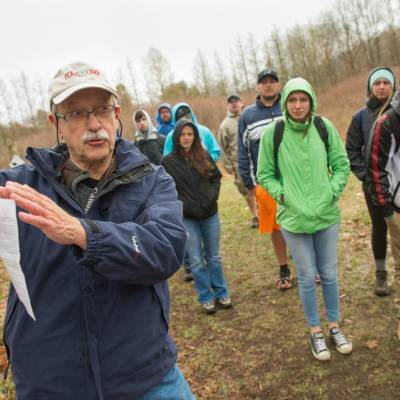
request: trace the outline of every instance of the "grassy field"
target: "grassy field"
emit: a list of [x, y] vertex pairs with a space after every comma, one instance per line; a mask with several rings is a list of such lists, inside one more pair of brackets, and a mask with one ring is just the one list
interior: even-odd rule
[[[342, 326], [354, 343], [354, 352], [347, 357], [333, 351], [330, 362], [321, 363], [313, 359], [307, 341], [308, 333], [299, 298], [296, 280], [293, 290], [282, 292], [275, 289], [278, 271], [268, 236], [263, 236], [249, 228], [250, 215], [230, 178], [224, 178], [220, 201], [220, 211], [222, 227], [221, 248], [225, 271], [235, 305], [232, 310], [221, 310], [214, 317], [201, 314], [192, 283], [183, 282], [183, 274], [180, 270], [171, 280], [171, 332], [180, 349], [179, 362], [198, 399], [231, 400], [257, 399], [262, 400], [350, 400], [392, 400], [400, 398], [400, 344], [395, 335], [396, 326], [393, 317], [393, 296], [378, 299], [373, 293], [374, 278], [369, 240], [369, 219], [359, 185], [352, 177], [342, 199], [342, 218], [339, 248], [339, 274], [341, 286]], [[14, 400], [12, 381], [0, 383], [0, 400]], [[1, 310], [3, 310], [6, 293], [6, 283], [3, 277]], [[5, 366], [4, 349], [0, 356], [0, 370]]]
[[[225, 179], [221, 193], [220, 210], [222, 225], [221, 250], [225, 271], [235, 305], [233, 310], [221, 310], [214, 316], [201, 315], [192, 284], [183, 282], [183, 273], [177, 273], [171, 281], [172, 303], [172, 333], [180, 348], [180, 365], [199, 399], [226, 399], [233, 400], [250, 399], [287, 400], [312, 399], [327, 400], [356, 399], [387, 400], [400, 399], [400, 342], [395, 338], [396, 326], [393, 317], [393, 296], [378, 298], [373, 293], [374, 278], [369, 235], [369, 219], [359, 185], [352, 177], [342, 199], [342, 217], [339, 247], [339, 270], [342, 317], [341, 326], [353, 341], [354, 351], [350, 356], [343, 356], [333, 350], [330, 362], [321, 363], [313, 358], [308, 345], [308, 332], [299, 299], [297, 283], [290, 291], [282, 292], [275, 289], [278, 271], [268, 236], [263, 236], [249, 228], [249, 213], [230, 179]], [[319, 289], [320, 310], [322, 305]]]

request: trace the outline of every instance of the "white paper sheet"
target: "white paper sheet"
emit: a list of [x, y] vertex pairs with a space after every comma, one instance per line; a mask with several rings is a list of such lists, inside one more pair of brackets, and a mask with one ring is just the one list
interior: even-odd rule
[[3, 260], [11, 281], [15, 289], [19, 299], [25, 307], [28, 314], [35, 320], [36, 320], [32, 307], [27, 288], [25, 277], [20, 265], [20, 252], [18, 230], [15, 200], [0, 199], [0, 256]]

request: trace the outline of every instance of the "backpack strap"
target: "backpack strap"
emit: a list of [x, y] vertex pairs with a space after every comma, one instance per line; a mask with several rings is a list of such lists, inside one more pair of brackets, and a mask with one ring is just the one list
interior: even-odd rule
[[281, 119], [277, 121], [276, 121], [275, 125], [274, 136], [274, 163], [275, 175], [276, 179], [279, 179], [281, 174], [280, 173], [278, 163], [278, 155], [279, 147], [281, 143], [283, 138], [284, 126], [284, 121], [285, 120]]
[[364, 115], [366, 111], [366, 107], [359, 109], [359, 111], [357, 113], [357, 122], [361, 132], [363, 132], [364, 119]]
[[314, 123], [321, 138], [325, 146], [326, 151], [328, 156], [329, 152], [329, 147], [328, 132], [325, 124], [322, 117], [318, 115], [317, 114], [314, 118]]

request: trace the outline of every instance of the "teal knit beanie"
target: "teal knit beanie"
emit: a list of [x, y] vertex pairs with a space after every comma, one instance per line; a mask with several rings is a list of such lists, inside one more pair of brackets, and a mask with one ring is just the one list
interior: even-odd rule
[[394, 89], [395, 78], [393, 74], [389, 69], [385, 68], [378, 68], [380, 69], [376, 69], [369, 77], [368, 86], [370, 92], [372, 89], [373, 84], [379, 79], [384, 79], [390, 82], [391, 85]]

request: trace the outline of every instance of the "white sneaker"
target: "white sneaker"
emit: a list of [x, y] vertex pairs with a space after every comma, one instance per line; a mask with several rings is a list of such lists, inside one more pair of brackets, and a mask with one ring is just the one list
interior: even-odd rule
[[336, 349], [339, 353], [343, 354], [347, 354], [351, 353], [352, 349], [352, 345], [351, 341], [348, 340], [339, 328], [332, 328], [329, 330], [329, 334], [336, 347]]
[[205, 303], [201, 304], [202, 308], [204, 312], [204, 313], [209, 314], [214, 314], [216, 312], [216, 308], [215, 307], [214, 302], [207, 302], [209, 303]]
[[317, 332], [311, 335], [310, 336], [310, 343], [313, 356], [318, 360], [322, 361], [326, 361], [330, 359], [331, 355], [331, 354], [327, 346], [322, 332]]
[[222, 307], [220, 308], [226, 308], [224, 309], [231, 308], [233, 306], [232, 302], [229, 296], [223, 298], [217, 299], [218, 304]]

